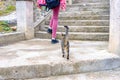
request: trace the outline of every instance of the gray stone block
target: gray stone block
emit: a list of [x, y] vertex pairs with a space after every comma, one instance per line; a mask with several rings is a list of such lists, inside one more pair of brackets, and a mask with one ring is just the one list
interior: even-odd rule
[[[87, 40], [94, 41], [108, 41], [109, 35], [108, 33], [91, 33], [77, 32], [70, 32], [69, 35], [69, 39], [72, 40], [86, 40], [89, 41]], [[50, 34], [46, 34], [48, 33], [46, 32], [39, 31], [35, 33], [35, 37], [37, 38], [44, 39], [51, 39], [51, 35]], [[59, 31], [57, 34], [57, 38], [61, 39], [61, 34]]]
[[14, 33], [10, 33], [0, 34], [0, 45], [5, 45], [13, 43], [20, 41], [25, 40], [25, 36], [24, 33], [16, 32], [12, 32]]

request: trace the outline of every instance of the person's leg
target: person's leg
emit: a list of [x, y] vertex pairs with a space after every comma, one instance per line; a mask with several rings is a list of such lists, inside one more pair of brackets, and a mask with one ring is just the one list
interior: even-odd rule
[[55, 40], [56, 36], [56, 33], [58, 24], [58, 20], [59, 10], [59, 6], [53, 9], [53, 17], [52, 30], [52, 40], [54, 38]]
[[52, 30], [53, 20], [53, 14], [50, 20], [49, 26], [47, 32], [51, 34], [52, 34]]
[[53, 21], [53, 14], [50, 20], [49, 27], [50, 28], [52, 29]]

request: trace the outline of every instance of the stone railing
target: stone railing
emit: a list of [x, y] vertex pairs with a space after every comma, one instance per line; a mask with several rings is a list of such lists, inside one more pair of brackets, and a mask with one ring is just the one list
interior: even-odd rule
[[46, 15], [50, 12], [47, 12], [42, 9], [42, 10], [38, 8], [37, 9], [36, 0], [16, 0], [16, 6], [17, 20], [17, 30], [18, 32], [22, 32], [25, 33], [25, 38], [28, 39], [34, 38], [34, 34], [35, 28], [36, 26], [40, 25], [40, 24], [44, 19], [45, 17], [46, 19]]

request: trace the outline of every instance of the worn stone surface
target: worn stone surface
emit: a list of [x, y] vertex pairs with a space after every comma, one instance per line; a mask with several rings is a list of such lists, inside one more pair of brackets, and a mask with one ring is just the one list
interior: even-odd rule
[[0, 49], [0, 73], [1, 77], [6, 79], [8, 78], [12, 79], [13, 78], [17, 79], [24, 78], [35, 78], [51, 76], [60, 75], [65, 75], [77, 73], [86, 72], [91, 72], [105, 70], [116, 68], [120, 66], [120, 58], [117, 56], [108, 52], [107, 50], [108, 42], [90, 41], [70, 41], [70, 60], [68, 60], [64, 58], [62, 58], [60, 43], [54, 45], [50, 43], [50, 40], [40, 39], [31, 39], [33, 40], [21, 41], [21, 42], [6, 46], [1, 46]]
[[96, 10], [98, 11], [85, 11], [77, 12], [79, 11], [74, 11], [74, 13], [70, 11], [65, 12], [61, 12], [65, 15], [69, 15], [67, 16], [72, 15], [70, 16], [75, 15], [108, 15], [109, 14], [109, 10], [105, 11], [107, 10], [100, 10], [102, 11]]
[[[108, 33], [109, 31], [109, 26], [68, 26], [69, 28], [69, 32], [92, 32], [101, 33], [99, 32], [104, 33]], [[58, 31], [59, 32], [63, 32], [64, 34], [65, 30], [64, 26], [58, 26], [57, 32]], [[43, 25], [45, 26], [41, 26], [40, 29], [42, 31], [47, 31], [47, 28], [50, 26], [47, 25]]]
[[0, 46], [5, 45], [11, 44], [19, 41], [25, 40], [25, 36], [24, 33], [18, 32], [11, 32], [13, 33], [0, 34]]
[[63, 14], [59, 16], [59, 19], [62, 20], [69, 20], [67, 19], [72, 20], [109, 20], [109, 16], [107, 15], [80, 15], [68, 16], [70, 15], [64, 16]]
[[108, 71], [94, 72], [90, 73], [86, 73], [71, 75], [69, 75], [57, 76], [45, 78], [41, 78], [29, 79], [25, 79], [28, 80], [119, 80], [120, 78], [120, 70], [117, 71], [113, 70], [108, 70]]
[[[73, 4], [71, 5], [67, 5], [67, 8], [65, 12], [63, 12], [61, 11], [59, 15], [59, 23], [57, 32], [58, 32], [57, 34], [57, 38], [60, 38], [61, 32], [65, 33], [63, 32], [66, 30], [60, 27], [59, 26], [61, 26], [68, 25], [70, 29], [69, 32], [69, 39], [76, 40], [85, 40], [89, 41], [87, 40], [97, 41], [95, 40], [100, 41], [108, 41], [109, 39], [109, 32], [108, 34], [109, 30], [109, 0], [104, 0], [106, 1], [102, 0], [103, 1], [97, 0], [84, 0], [86, 1], [82, 0], [78, 1], [79, 0], [75, 0]], [[46, 24], [48, 28], [50, 20], [51, 19], [47, 19], [45, 22], [45, 25], [40, 25], [39, 30], [36, 30], [35, 35], [36, 38], [46, 39], [51, 38], [51, 35], [48, 35], [46, 32], [46, 28], [47, 30], [46, 26]], [[104, 28], [102, 27], [103, 25], [104, 27]], [[72, 26], [74, 27], [71, 27]]]
[[[76, 26], [80, 26], [78, 25], [83, 26], [109, 26], [109, 20], [60, 20], [59, 23], [59, 25], [63, 25]], [[45, 21], [47, 22], [44, 24], [49, 25], [49, 21]]]
[[84, 4], [80, 2], [81, 3], [78, 2], [76, 3], [75, 3], [71, 5], [67, 5], [68, 8], [73, 8], [77, 7], [81, 8], [85, 7], [84, 8], [92, 9], [90, 8], [95, 8], [96, 10], [96, 8], [100, 9], [104, 8], [102, 9], [107, 9], [108, 8], [109, 10], [109, 2], [105, 3], [98, 3], [100, 2], [96, 3], [88, 3]]
[[97, 2], [102, 3], [106, 3], [110, 0], [76, 0], [73, 2], [77, 3], [81, 3], [79, 2], [84, 3], [96, 3]]
[[[108, 41], [109, 37], [109, 34], [107, 33], [103, 33], [99, 32], [101, 33], [97, 32], [98, 33], [92, 32], [94, 33], [88, 32], [70, 32], [69, 35], [69, 39], [72, 40], [82, 40], [89, 41], [87, 40], [92, 41]], [[43, 31], [39, 31], [35, 33], [35, 37], [37, 38], [46, 39], [51, 39], [51, 35], [50, 34], [46, 34], [48, 33]], [[61, 32], [57, 32], [57, 38], [61, 39]]]

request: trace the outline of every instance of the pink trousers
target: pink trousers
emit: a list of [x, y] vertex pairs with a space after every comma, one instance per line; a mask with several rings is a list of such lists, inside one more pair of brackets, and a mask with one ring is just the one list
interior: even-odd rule
[[58, 20], [59, 10], [59, 6], [57, 7], [53, 9], [52, 8], [53, 14], [51, 18], [49, 26], [51, 27], [52, 31], [52, 38], [56, 38], [56, 33], [58, 25]]

